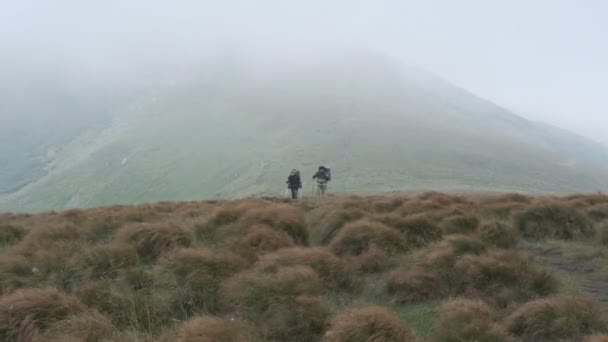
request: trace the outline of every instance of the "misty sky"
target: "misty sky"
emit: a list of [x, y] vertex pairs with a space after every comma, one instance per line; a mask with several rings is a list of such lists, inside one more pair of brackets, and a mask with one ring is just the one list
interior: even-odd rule
[[191, 63], [208, 54], [236, 51], [280, 58], [300, 58], [338, 49], [372, 49], [410, 65], [426, 68], [456, 84], [530, 118], [543, 120], [608, 143], [608, 111], [605, 100], [608, 90], [608, 0], [480, 0], [356, 1], [306, 0], [195, 1], [121, 0], [99, 1], [67, 0], [0, 0], [0, 57], [13, 68], [60, 68], [67, 73], [85, 71], [88, 77], [104, 77], [137, 67]]

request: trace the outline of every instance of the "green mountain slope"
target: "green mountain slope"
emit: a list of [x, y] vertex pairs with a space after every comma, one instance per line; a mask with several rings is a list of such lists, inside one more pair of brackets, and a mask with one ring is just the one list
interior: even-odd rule
[[62, 148], [47, 167], [49, 171], [14, 193], [0, 196], [0, 208], [7, 210], [42, 210], [75, 206], [84, 207], [118, 203], [135, 203], [159, 200], [200, 199], [284, 193], [284, 182], [290, 168], [299, 168], [305, 177], [305, 190], [310, 191], [312, 184], [308, 180], [317, 166], [323, 164], [331, 166], [335, 178], [331, 185], [331, 191], [373, 192], [429, 189], [492, 190], [543, 192], [595, 191], [608, 189], [608, 154], [604, 148], [569, 133], [528, 121], [420, 70], [396, 68], [389, 63], [371, 58], [358, 58], [283, 69], [261, 74], [254, 69], [215, 66], [201, 69], [184, 80], [144, 91], [116, 111], [113, 123], [101, 132], [80, 135]]

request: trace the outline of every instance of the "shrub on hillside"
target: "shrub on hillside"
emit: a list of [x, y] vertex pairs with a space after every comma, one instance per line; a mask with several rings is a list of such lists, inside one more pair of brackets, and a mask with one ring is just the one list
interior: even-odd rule
[[393, 211], [399, 208], [406, 200], [406, 198], [400, 197], [396, 197], [394, 198], [382, 199], [376, 200], [372, 203], [372, 207], [375, 212], [382, 213], [388, 213]]
[[504, 220], [509, 219], [514, 215], [526, 209], [529, 204], [518, 202], [507, 202], [503, 203], [499, 203], [481, 204], [479, 210], [482, 215], [483, 216], [490, 219], [500, 219]]
[[48, 327], [46, 331], [37, 335], [32, 342], [41, 342], [54, 341], [58, 342], [69, 341], [110, 341], [112, 336], [116, 329], [107, 317], [94, 310], [88, 310], [69, 317], [61, 321], [55, 323]]
[[282, 249], [276, 252], [267, 254], [261, 257], [254, 267], [255, 270], [262, 272], [275, 272], [282, 267], [301, 265], [308, 266], [315, 270], [327, 288], [338, 289], [346, 289], [352, 287], [352, 281], [346, 270], [346, 263], [327, 250], [322, 248], [306, 248], [298, 247], [293, 248]]
[[229, 202], [216, 206], [211, 212], [208, 217], [204, 219], [201, 223], [196, 224], [194, 228], [194, 232], [198, 240], [204, 242], [214, 242], [221, 241], [228, 236], [239, 233], [239, 227], [237, 224], [246, 212], [257, 206], [256, 204], [245, 201], [241, 201], [237, 202]]
[[243, 225], [250, 226], [256, 224], [264, 224], [278, 231], [288, 234], [297, 245], [308, 245], [308, 231], [303, 213], [295, 207], [290, 205], [282, 204], [278, 205], [256, 208], [252, 209], [245, 213], [243, 220]]
[[588, 216], [596, 222], [600, 222], [608, 219], [608, 203], [606, 204], [599, 204], [587, 209], [587, 212]]
[[472, 214], [466, 214], [464, 215], [457, 215], [446, 218], [445, 220], [441, 222], [440, 226], [445, 234], [465, 234], [474, 233], [477, 229], [480, 223], [479, 218]]
[[425, 214], [418, 214], [407, 217], [403, 217], [396, 215], [389, 215], [377, 218], [377, 221], [398, 230], [404, 234], [408, 242], [408, 244], [414, 247], [420, 247], [441, 239], [443, 234], [438, 225]]
[[317, 296], [300, 295], [295, 297], [284, 297], [274, 300], [270, 306], [256, 321], [266, 341], [283, 341], [306, 342], [314, 342], [318, 341], [326, 329], [328, 321], [331, 315], [330, 311]]
[[347, 224], [343, 227], [332, 241], [329, 247], [336, 254], [340, 256], [354, 256], [363, 254], [372, 244], [383, 250], [389, 253], [401, 253], [408, 250], [407, 241], [403, 235], [398, 230], [379, 223], [363, 220]]
[[88, 268], [90, 276], [95, 277], [99, 277], [112, 278], [117, 276], [118, 271], [124, 268], [133, 266], [138, 263], [138, 257], [136, 249], [130, 244], [120, 243], [115, 243], [93, 246], [85, 250], [84, 254], [76, 256], [74, 262], [80, 263], [84, 268]]
[[139, 224], [132, 224], [119, 229], [116, 237], [118, 241], [130, 244], [135, 248], [137, 252], [142, 258], [150, 260], [155, 258], [163, 253], [178, 247], [188, 247], [191, 243], [191, 238], [188, 232], [176, 225], [161, 223], [155, 224], [145, 223]]
[[553, 238], [569, 240], [593, 236], [595, 232], [592, 222], [583, 214], [575, 208], [556, 202], [546, 202], [531, 206], [516, 216], [516, 225], [525, 238]]
[[250, 318], [254, 318], [266, 311], [274, 301], [284, 297], [295, 297], [299, 295], [316, 295], [321, 294], [323, 288], [319, 277], [312, 268], [305, 266], [295, 266], [291, 267], [283, 267], [272, 273], [243, 272], [235, 275], [222, 283], [221, 288], [221, 298], [225, 309], [232, 311], [238, 311]]
[[578, 207], [587, 207], [594, 206], [600, 204], [604, 204], [608, 203], [608, 194], [598, 193], [596, 194], [578, 194], [567, 196], [565, 199], [570, 203]]
[[324, 245], [328, 244], [346, 224], [362, 219], [367, 214], [362, 210], [356, 210], [334, 209], [326, 212], [319, 221], [319, 222], [314, 225], [311, 233], [317, 238], [313, 239]]
[[382, 307], [376, 306], [368, 306], [370, 307], [355, 308], [343, 313], [339, 314], [332, 319], [330, 328], [325, 335], [323, 339], [324, 342], [357, 342], [361, 341], [376, 342], [392, 341], [397, 342], [405, 342], [416, 341], [416, 337], [413, 331], [393, 313]]
[[180, 326], [175, 335], [171, 340], [177, 342], [231, 342], [261, 342], [261, 339], [257, 336], [255, 328], [249, 323], [245, 321], [232, 319], [226, 319], [210, 316], [199, 316], [191, 319]]
[[13, 341], [19, 339], [25, 341], [32, 339], [37, 334], [43, 332], [53, 324], [69, 317], [83, 311], [83, 306], [78, 300], [70, 296], [65, 295], [53, 289], [24, 289], [15, 292], [0, 299], [0, 340], [5, 341]]
[[248, 264], [245, 260], [238, 256], [208, 249], [201, 249], [187, 248], [177, 250], [168, 254], [164, 260], [162, 260], [162, 264], [166, 266], [167, 270], [175, 275], [177, 280], [176, 291], [179, 295], [177, 299], [180, 303], [181, 309], [190, 312], [202, 311], [211, 312], [218, 310], [218, 294], [221, 281], [229, 277], [244, 268]]
[[40, 243], [56, 241], [72, 241], [81, 239], [83, 235], [83, 230], [75, 225], [68, 223], [64, 223], [60, 224], [53, 224], [45, 226], [39, 226], [32, 229], [28, 235], [25, 241], [32, 243]]
[[549, 273], [512, 251], [496, 250], [485, 251], [471, 246], [469, 241], [462, 239], [454, 247], [449, 241], [443, 242], [417, 255], [415, 264], [391, 273], [387, 280], [387, 289], [397, 302], [416, 302], [432, 299], [436, 299], [465, 294], [472, 297], [481, 298], [497, 306], [501, 307], [554, 293], [557, 287], [557, 282]]
[[515, 247], [518, 241], [518, 232], [511, 226], [501, 222], [495, 221], [489, 221], [481, 224], [479, 227], [478, 233], [481, 240], [489, 245], [495, 246], [501, 248], [511, 248]]
[[36, 269], [28, 259], [20, 255], [10, 254], [5, 254], [0, 257], [0, 294], [12, 292], [14, 290], [19, 288], [38, 285], [35, 276]]
[[226, 244], [226, 248], [249, 260], [255, 260], [260, 256], [269, 252], [273, 252], [283, 248], [294, 247], [295, 244], [292, 238], [285, 232], [275, 230], [265, 225], [255, 225], [248, 228], [240, 235], [235, 236], [227, 240]]
[[604, 221], [606, 222], [601, 223], [598, 228], [599, 237], [601, 244], [606, 245], [604, 246], [608, 245], [608, 221]]
[[525, 304], [507, 318], [506, 325], [510, 332], [525, 339], [542, 340], [559, 340], [566, 339], [571, 340], [580, 339], [589, 334], [608, 332], [608, 322], [602, 318], [602, 314], [599, 308], [592, 300], [576, 297], [553, 297], [535, 300]]
[[21, 240], [27, 233], [25, 229], [19, 226], [7, 224], [0, 224], [0, 247], [5, 246], [9, 246], [14, 244]]
[[492, 308], [483, 302], [478, 300], [457, 299], [449, 302], [441, 306], [439, 310], [440, 314], [440, 318], [435, 325], [432, 341], [441, 342], [463, 342], [474, 341], [499, 342], [514, 341], [500, 325], [496, 323], [497, 315]]
[[128, 329], [143, 332], [157, 332], [173, 318], [182, 313], [174, 312], [174, 300], [175, 292], [170, 289], [157, 288], [138, 290], [121, 283], [117, 283], [103, 280], [86, 281], [77, 288], [75, 293], [82, 302], [88, 306], [95, 309], [108, 316], [116, 327], [120, 329]]

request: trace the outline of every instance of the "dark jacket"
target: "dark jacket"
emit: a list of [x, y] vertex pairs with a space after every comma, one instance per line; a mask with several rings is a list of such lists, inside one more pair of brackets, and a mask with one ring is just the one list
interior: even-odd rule
[[302, 186], [301, 180], [299, 175], [295, 174], [290, 174], [287, 180], [288, 187], [291, 189], [300, 189]]

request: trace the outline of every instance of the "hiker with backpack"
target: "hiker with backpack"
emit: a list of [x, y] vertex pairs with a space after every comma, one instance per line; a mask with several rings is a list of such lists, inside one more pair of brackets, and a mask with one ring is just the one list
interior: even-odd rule
[[299, 191], [302, 187], [299, 170], [295, 169], [293, 169], [288, 177], [287, 182], [288, 187], [291, 192], [291, 198], [293, 199], [297, 199]]
[[332, 180], [331, 179], [331, 169], [327, 167], [323, 166], [319, 166], [318, 171], [313, 175], [313, 179], [316, 179], [317, 183], [317, 196], [324, 196], [327, 189], [327, 183]]

